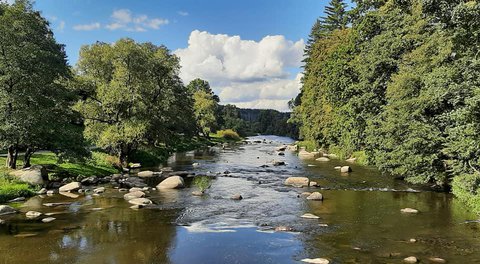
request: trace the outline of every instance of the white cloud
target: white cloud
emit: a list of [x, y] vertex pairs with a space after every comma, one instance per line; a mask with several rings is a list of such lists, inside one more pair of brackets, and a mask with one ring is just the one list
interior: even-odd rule
[[181, 16], [187, 16], [190, 14], [188, 12], [184, 11], [178, 11], [177, 13]]
[[59, 25], [57, 26], [57, 30], [59, 30], [59, 32], [63, 32], [66, 24], [65, 21], [61, 20], [63, 21], [60, 21]]
[[100, 23], [96, 22], [95, 23], [87, 24], [82, 24], [76, 25], [72, 28], [75, 30], [80, 31], [89, 31], [99, 29], [101, 27]]
[[163, 25], [170, 23], [167, 19], [155, 18], [150, 18], [146, 15], [143, 14], [135, 15], [128, 9], [120, 9], [114, 11], [111, 16], [112, 22], [106, 25], [105, 28], [112, 30], [121, 30], [130, 31], [143, 32], [147, 31], [147, 28], [157, 30]]
[[288, 40], [283, 36], [267, 36], [259, 41], [243, 40], [238, 36], [231, 36], [219, 34], [215, 35], [197, 30], [191, 33], [187, 48], [174, 51], [180, 58], [182, 67], [180, 76], [186, 84], [194, 78], [201, 78], [209, 81], [212, 87], [223, 103], [232, 103], [242, 107], [271, 108], [284, 111], [288, 110], [287, 102], [299, 92], [301, 75], [291, 76], [289, 69], [300, 67], [303, 56], [304, 42], [300, 40], [295, 42]]

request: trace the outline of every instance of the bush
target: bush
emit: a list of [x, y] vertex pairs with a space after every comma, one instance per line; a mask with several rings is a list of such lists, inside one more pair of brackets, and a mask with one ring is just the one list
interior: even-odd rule
[[305, 148], [306, 151], [315, 151], [313, 150], [317, 149], [317, 144], [313, 141], [300, 141], [298, 144], [299, 148]]
[[227, 129], [225, 130], [219, 130], [217, 133], [218, 136], [224, 139], [229, 140], [233, 140], [237, 141], [241, 140], [241, 137], [238, 135], [239, 134], [231, 129]]
[[454, 195], [464, 203], [474, 210], [475, 213], [480, 214], [480, 175], [476, 174], [464, 174], [466, 175], [461, 175], [454, 178], [452, 184], [452, 190]]
[[19, 197], [28, 197], [34, 195], [34, 192], [28, 184], [19, 182], [15, 179], [6, 173], [0, 173], [0, 203], [3, 203], [9, 200]]
[[209, 188], [211, 184], [211, 179], [207, 176], [199, 176], [194, 178], [193, 185], [197, 187], [201, 192], [203, 192]]

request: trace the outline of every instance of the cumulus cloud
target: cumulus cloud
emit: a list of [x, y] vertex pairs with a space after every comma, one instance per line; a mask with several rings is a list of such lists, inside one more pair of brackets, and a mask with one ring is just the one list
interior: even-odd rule
[[81, 24], [73, 26], [73, 29], [79, 31], [89, 31], [99, 29], [101, 27], [100, 23], [96, 22], [88, 24]]
[[146, 29], [151, 29], [158, 30], [162, 25], [166, 25], [170, 22], [166, 19], [156, 18], [150, 18], [146, 15], [143, 14], [135, 15], [128, 9], [120, 9], [114, 11], [111, 16], [111, 22], [104, 27], [112, 31], [117, 30], [133, 31], [140, 32], [148, 31]]
[[174, 51], [180, 58], [182, 67], [180, 76], [186, 84], [194, 78], [201, 78], [209, 81], [212, 87], [223, 103], [232, 103], [241, 107], [272, 108], [283, 111], [288, 110], [287, 102], [299, 92], [301, 74], [292, 76], [288, 69], [300, 67], [303, 56], [304, 40], [293, 42], [280, 35], [274, 36], [267, 36], [259, 41], [243, 40], [238, 36], [231, 36], [220, 34], [212, 34], [196, 30], [191, 33], [187, 48]]

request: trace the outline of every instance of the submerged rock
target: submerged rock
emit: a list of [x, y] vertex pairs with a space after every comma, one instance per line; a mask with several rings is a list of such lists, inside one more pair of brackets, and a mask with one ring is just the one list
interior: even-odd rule
[[6, 205], [0, 205], [0, 215], [13, 214], [18, 212], [12, 207], [7, 205]]
[[184, 188], [184, 179], [179, 176], [171, 176], [164, 180], [159, 184], [155, 187], [158, 189], [173, 189]]
[[328, 264], [331, 262], [327, 259], [323, 258], [317, 258], [313, 259], [307, 258], [306, 259], [302, 259], [301, 261], [306, 263], [319, 264]]
[[400, 212], [404, 213], [413, 214], [417, 214], [419, 211], [417, 209], [409, 208], [405, 208], [400, 210], [402, 211]]
[[69, 192], [77, 190], [81, 188], [81, 183], [79, 182], [73, 182], [69, 183], [60, 187], [59, 190], [61, 192]]
[[323, 195], [321, 193], [317, 192], [314, 192], [306, 198], [309, 200], [323, 201]]
[[310, 182], [308, 178], [306, 177], [290, 177], [286, 179], [284, 183], [285, 185], [299, 187], [308, 187]]

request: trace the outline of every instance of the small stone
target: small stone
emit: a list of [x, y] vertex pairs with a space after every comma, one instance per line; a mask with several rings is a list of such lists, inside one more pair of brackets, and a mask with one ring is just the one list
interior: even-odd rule
[[193, 163], [192, 166], [196, 167], [200, 166], [200, 163]]
[[310, 187], [319, 187], [319, 184], [317, 182], [313, 181], [312, 180], [309, 184]]
[[131, 188], [130, 187], [129, 192], [131, 192], [143, 191], [143, 188], [135, 187]]
[[142, 171], [138, 173], [138, 177], [152, 177], [154, 176], [154, 172], [152, 171]]
[[410, 241], [408, 242], [412, 243], [416, 243], [418, 241], [416, 239], [412, 238], [408, 240]]
[[243, 198], [240, 194], [236, 194], [230, 197], [232, 198], [229, 199], [236, 200], [242, 200]]
[[301, 216], [302, 218], [313, 219], [319, 219], [320, 217], [310, 213], [307, 213]]
[[134, 205], [147, 205], [152, 204], [152, 201], [146, 198], [136, 198], [128, 200], [128, 202]]
[[73, 182], [69, 183], [60, 187], [59, 190], [61, 192], [69, 192], [77, 190], [81, 188], [81, 183], [79, 182]]
[[445, 263], [448, 262], [444, 259], [437, 257], [431, 257], [428, 259], [430, 262], [437, 263]]
[[310, 182], [308, 178], [306, 177], [290, 177], [286, 179], [284, 183], [285, 185], [297, 187], [308, 187]]
[[202, 196], [205, 194], [203, 192], [199, 191], [194, 191], [193, 190], [192, 195], [197, 196]]
[[58, 193], [54, 190], [49, 190], [45, 193], [49, 196], [52, 196], [56, 193]]
[[411, 257], [404, 258], [403, 262], [408, 263], [417, 263], [418, 261], [419, 260], [415, 257], [413, 256], [409, 256]]
[[317, 158], [316, 161], [325, 162], [327, 162], [331, 160], [327, 157], [319, 157], [321, 158]]
[[136, 169], [141, 168], [141, 164], [139, 163], [132, 163], [130, 166], [131, 169]]
[[335, 166], [334, 169], [339, 170], [341, 169], [341, 166]]
[[145, 197], [145, 193], [140, 191], [136, 191], [134, 192], [130, 192], [124, 195], [124, 199], [127, 200], [131, 200], [137, 198], [141, 198]]
[[57, 219], [53, 217], [46, 217], [48, 218], [44, 218], [43, 217], [42, 222], [47, 223], [53, 222], [53, 221]]
[[319, 224], [320, 227], [328, 227], [328, 224]]
[[315, 264], [329, 264], [330, 262], [330, 261], [324, 258], [317, 258], [313, 259], [308, 258], [300, 260], [303, 262]]
[[170, 176], [164, 180], [155, 187], [158, 189], [173, 189], [184, 188], [185, 184], [183, 178], [179, 176]]
[[150, 189], [150, 187], [146, 187], [142, 188], [142, 191], [149, 191]]
[[30, 219], [32, 219], [40, 217], [42, 214], [42, 213], [34, 211], [29, 211], [26, 213], [26, 217]]
[[341, 173], [348, 173], [352, 171], [351, 167], [349, 166], [342, 166], [340, 169]]
[[93, 190], [94, 194], [100, 194], [105, 192], [105, 187], [100, 187], [98, 188], [97, 188]]
[[0, 215], [4, 215], [17, 213], [17, 212], [13, 207], [6, 205], [0, 205]]
[[274, 161], [273, 164], [273, 166], [284, 166], [287, 164], [283, 161]]
[[281, 156], [285, 156], [285, 153], [283, 152], [279, 152], [278, 155]]
[[299, 195], [302, 197], [307, 197], [311, 195], [313, 193], [309, 192], [304, 192]]
[[275, 232], [289, 232], [293, 230], [291, 227], [285, 226], [279, 226], [275, 228]]
[[306, 199], [310, 200], [321, 201], [323, 200], [323, 195], [321, 193], [317, 192], [313, 192], [311, 195], [306, 198]]
[[123, 188], [121, 188], [117, 190], [120, 192], [128, 192], [128, 189]]
[[403, 208], [405, 209], [401, 209], [402, 214], [403, 213], [416, 214], [419, 212], [417, 209], [409, 208]]
[[45, 188], [43, 188], [37, 192], [38, 195], [42, 195], [47, 193], [47, 189]]

